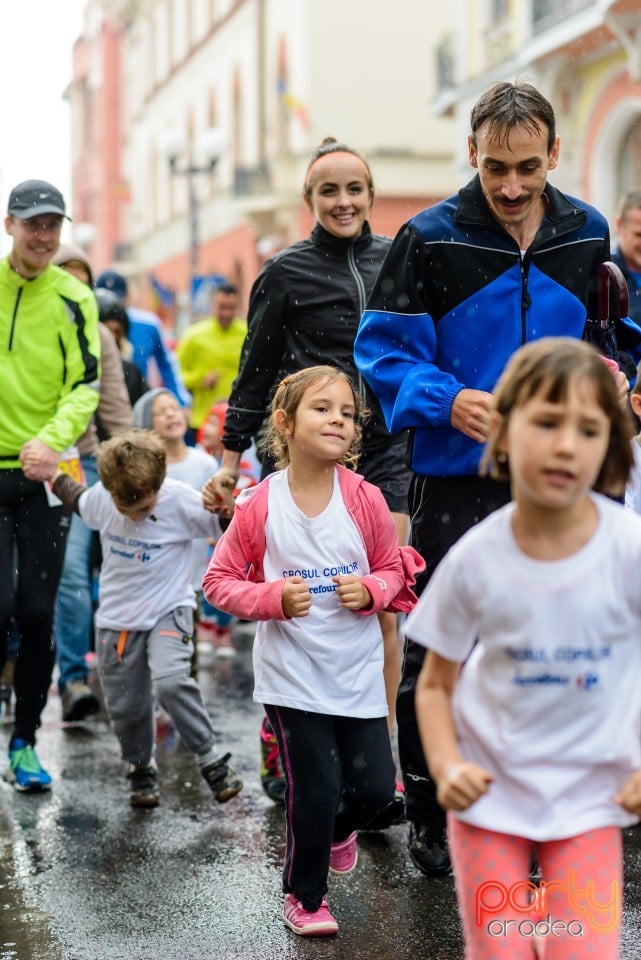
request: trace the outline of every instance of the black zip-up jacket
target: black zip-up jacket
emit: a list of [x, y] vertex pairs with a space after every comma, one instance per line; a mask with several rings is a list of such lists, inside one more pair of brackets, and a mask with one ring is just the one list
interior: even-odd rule
[[358, 387], [372, 413], [364, 431], [363, 446], [369, 450], [385, 447], [392, 441], [378, 404], [361, 379], [354, 360], [353, 344], [365, 303], [391, 242], [389, 238], [373, 234], [366, 222], [361, 236], [352, 240], [337, 238], [317, 224], [309, 237], [290, 246], [266, 262], [252, 287], [248, 318], [248, 333], [241, 355], [239, 373], [232, 388], [223, 438], [224, 448], [239, 452], [246, 450], [266, 419], [270, 401], [276, 386], [285, 376], [314, 365], [329, 364], [338, 367], [351, 377]]

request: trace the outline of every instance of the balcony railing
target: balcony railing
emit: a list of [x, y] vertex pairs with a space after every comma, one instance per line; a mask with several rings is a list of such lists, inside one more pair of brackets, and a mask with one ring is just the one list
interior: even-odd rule
[[261, 194], [268, 193], [271, 189], [271, 180], [269, 167], [266, 163], [251, 167], [242, 167], [238, 166], [234, 168], [233, 191], [235, 196], [255, 196]]
[[533, 34], [539, 34], [563, 21], [577, 13], [594, 5], [594, 0], [532, 0], [532, 26]]

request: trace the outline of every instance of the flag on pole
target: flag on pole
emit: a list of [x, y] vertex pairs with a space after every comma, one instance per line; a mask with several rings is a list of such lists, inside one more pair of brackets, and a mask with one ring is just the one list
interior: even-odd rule
[[158, 306], [169, 308], [174, 306], [175, 298], [175, 293], [173, 289], [162, 284], [154, 275], [150, 275], [149, 280], [154, 298]]
[[277, 82], [277, 91], [282, 102], [289, 114], [295, 117], [301, 124], [306, 131], [310, 126], [310, 118], [305, 104], [290, 93], [286, 81], [280, 78]]

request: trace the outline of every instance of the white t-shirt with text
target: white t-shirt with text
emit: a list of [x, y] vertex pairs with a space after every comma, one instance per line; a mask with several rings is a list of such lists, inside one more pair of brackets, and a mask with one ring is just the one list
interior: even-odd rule
[[253, 657], [255, 680], [254, 699], [258, 702], [331, 715], [367, 718], [386, 716], [388, 712], [383, 674], [383, 642], [376, 615], [365, 616], [341, 607], [336, 592], [333, 576], [352, 573], [362, 577], [370, 572], [363, 540], [344, 503], [336, 474], [331, 502], [319, 516], [310, 519], [296, 505], [289, 490], [287, 474], [285, 470], [272, 475], [269, 482], [264, 573], [266, 582], [298, 575], [305, 580], [312, 595], [311, 613], [306, 617], [258, 622]]
[[159, 492], [158, 502], [151, 516], [139, 522], [128, 519], [117, 510], [110, 495], [100, 482], [83, 492], [79, 500], [80, 515], [89, 528], [99, 531], [103, 557], [99, 587], [100, 601], [95, 620], [100, 629], [149, 631], [164, 615], [179, 606], [196, 606], [194, 591], [191, 584], [192, 539], [209, 536], [217, 538], [221, 533], [218, 517], [204, 509], [200, 494], [184, 483], [166, 477]]
[[479, 827], [538, 840], [559, 839], [608, 825], [626, 826], [637, 821], [612, 800], [632, 772], [641, 767], [641, 519], [603, 496], [592, 495], [599, 514], [598, 527], [588, 543], [572, 556], [553, 563], [528, 558], [518, 547], [510, 527], [515, 504], [507, 505], [470, 530], [446, 555], [405, 625], [406, 635], [451, 661], [464, 663], [452, 698], [456, 729], [463, 757], [481, 764], [496, 776], [487, 793], [457, 818]]

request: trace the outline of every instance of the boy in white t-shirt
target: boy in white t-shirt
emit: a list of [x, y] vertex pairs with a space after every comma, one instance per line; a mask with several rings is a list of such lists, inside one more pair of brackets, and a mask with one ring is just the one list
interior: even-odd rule
[[87, 525], [100, 532], [103, 560], [100, 578], [100, 604], [96, 615], [98, 668], [106, 703], [125, 760], [129, 763], [130, 801], [134, 807], [152, 807], [158, 804], [157, 774], [154, 759], [154, 695], [171, 718], [182, 740], [197, 756], [202, 774], [219, 803], [228, 801], [242, 789], [242, 782], [228, 765], [230, 754], [219, 757], [214, 745], [215, 734], [196, 681], [190, 676], [195, 595], [191, 582], [193, 539], [220, 535], [219, 520], [204, 508], [200, 495], [188, 485], [166, 477], [166, 451], [163, 441], [151, 432], [134, 430], [111, 439], [101, 445], [98, 463], [99, 483], [88, 489], [58, 469], [52, 478], [54, 494], [79, 514]]

